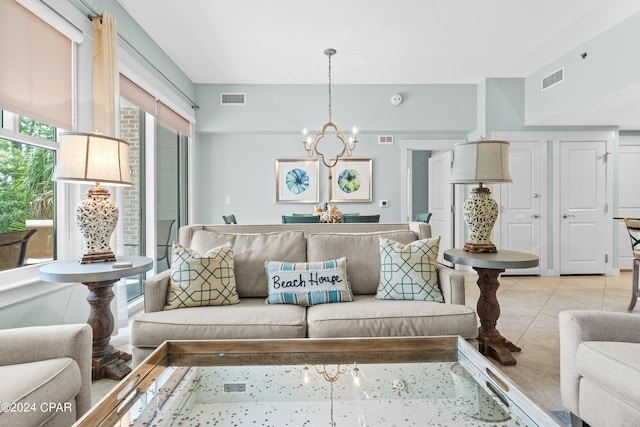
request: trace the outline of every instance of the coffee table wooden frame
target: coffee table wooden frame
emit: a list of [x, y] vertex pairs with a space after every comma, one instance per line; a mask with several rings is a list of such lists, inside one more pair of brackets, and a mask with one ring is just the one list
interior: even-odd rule
[[360, 363], [457, 361], [459, 350], [472, 363], [481, 369], [495, 392], [508, 397], [508, 401], [515, 402], [522, 413], [546, 426], [559, 425], [556, 420], [526, 397], [524, 393], [467, 342], [459, 336], [437, 337], [350, 338], [320, 339], [234, 340], [190, 341], [168, 341], [162, 344], [73, 426], [113, 426], [128, 409], [127, 403], [133, 403], [140, 392], [146, 390], [168, 366], [229, 366], [246, 365], [331, 364], [354, 360]]

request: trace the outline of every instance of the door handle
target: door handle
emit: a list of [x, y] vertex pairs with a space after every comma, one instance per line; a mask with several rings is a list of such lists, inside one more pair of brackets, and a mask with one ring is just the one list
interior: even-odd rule
[[540, 194], [536, 193], [534, 193], [533, 196], [533, 198], [540, 198], [541, 196]]
[[576, 215], [568, 214], [563, 214], [563, 216], [562, 217], [566, 219], [567, 218], [574, 218], [575, 216]]
[[535, 214], [530, 216], [532, 217], [530, 218], [538, 219], [540, 216], [541, 215]]

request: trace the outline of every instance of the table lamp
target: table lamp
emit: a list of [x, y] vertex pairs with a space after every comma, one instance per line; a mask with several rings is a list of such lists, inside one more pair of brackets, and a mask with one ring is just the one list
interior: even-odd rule
[[486, 183], [497, 183], [512, 182], [509, 167], [509, 142], [494, 140], [478, 140], [454, 145], [454, 156], [450, 182], [454, 184], [480, 184], [471, 191], [471, 197], [463, 204], [464, 220], [470, 230], [470, 239], [464, 246], [464, 250], [470, 252], [485, 252], [494, 253], [498, 251], [491, 241], [491, 234], [498, 215], [498, 204], [491, 196], [490, 190], [482, 185]]
[[115, 261], [116, 257], [110, 246], [110, 239], [118, 220], [119, 213], [115, 202], [111, 200], [109, 190], [100, 186], [101, 182], [110, 186], [132, 186], [129, 164], [129, 144], [119, 139], [98, 134], [82, 133], [62, 133], [56, 166], [53, 177], [54, 181], [76, 182], [80, 183], [93, 182], [96, 186], [88, 190], [86, 199], [82, 200], [75, 209], [75, 219], [83, 239], [84, 245], [80, 263], [90, 263]]

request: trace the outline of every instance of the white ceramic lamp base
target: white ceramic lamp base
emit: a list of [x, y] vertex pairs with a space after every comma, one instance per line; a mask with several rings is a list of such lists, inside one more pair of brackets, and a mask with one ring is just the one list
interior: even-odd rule
[[481, 252], [488, 252], [493, 253], [497, 252], [495, 245], [491, 242], [490, 237], [498, 215], [498, 206], [496, 201], [491, 197], [491, 193], [489, 189], [485, 187], [477, 187], [472, 190], [472, 195], [464, 204], [463, 210], [465, 222], [469, 228], [471, 234], [469, 240], [464, 246], [465, 251], [476, 253]]
[[111, 248], [110, 243], [111, 236], [117, 224], [119, 213], [116, 204], [110, 198], [109, 190], [101, 187], [97, 186], [88, 191], [87, 198], [80, 202], [75, 210], [75, 214], [76, 222], [83, 238], [84, 246], [80, 263], [90, 263], [115, 261], [116, 257]]

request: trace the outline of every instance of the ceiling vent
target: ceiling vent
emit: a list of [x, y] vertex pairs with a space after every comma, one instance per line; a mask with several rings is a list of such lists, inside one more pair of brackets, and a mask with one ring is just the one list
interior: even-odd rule
[[381, 144], [393, 144], [393, 136], [391, 135], [379, 135], [378, 138], [378, 143]]
[[542, 89], [543, 91], [557, 84], [561, 83], [564, 79], [564, 68], [562, 68], [547, 76], [542, 79]]
[[220, 96], [221, 101], [221, 105], [246, 105], [246, 93], [221, 93]]

